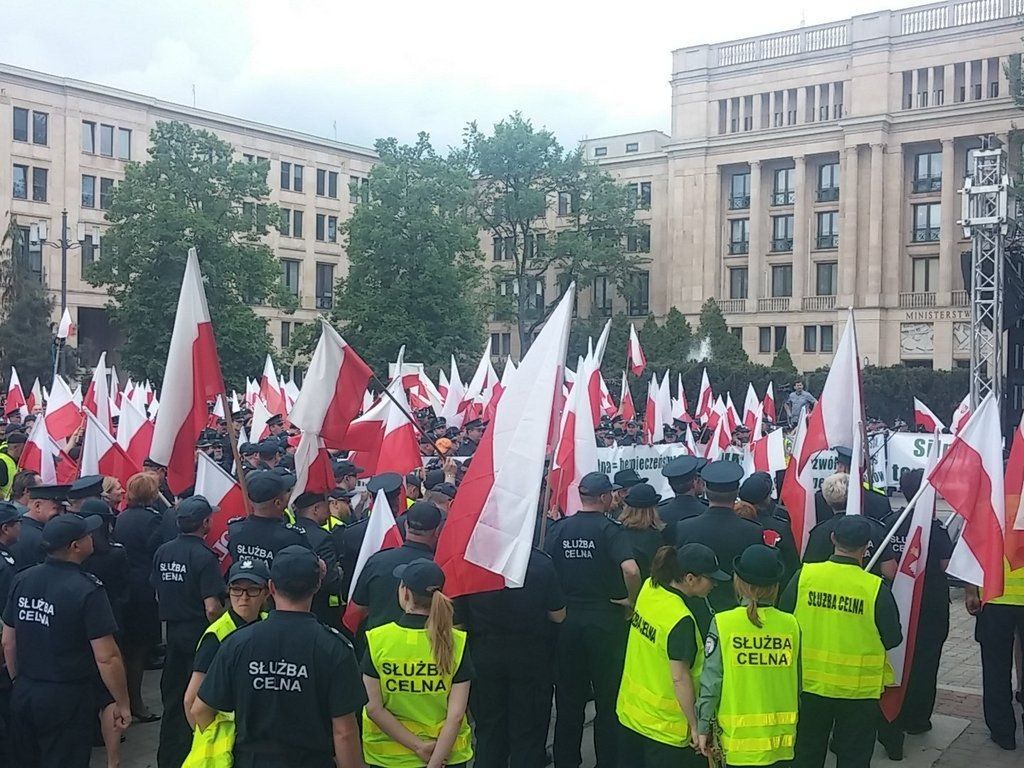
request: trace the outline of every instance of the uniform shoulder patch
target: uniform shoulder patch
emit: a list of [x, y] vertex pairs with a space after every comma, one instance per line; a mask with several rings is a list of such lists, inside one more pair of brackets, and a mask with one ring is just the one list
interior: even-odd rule
[[95, 575], [89, 572], [85, 571], [80, 571], [83, 575], [96, 585], [101, 587], [104, 586], [102, 581]]
[[705, 656], [708, 657], [712, 655], [717, 647], [718, 639], [715, 635], [711, 634], [706, 639], [704, 648], [705, 652]]
[[230, 518], [227, 523], [228, 527], [229, 526], [245, 521], [247, 519], [246, 516], [237, 516], [239, 517]]
[[352, 642], [343, 634], [339, 630], [324, 624], [320, 625], [335, 638], [346, 645], [350, 649], [354, 650]]
[[122, 544], [112, 541], [108, 543], [111, 548], [124, 549], [124, 548], [123, 544]]

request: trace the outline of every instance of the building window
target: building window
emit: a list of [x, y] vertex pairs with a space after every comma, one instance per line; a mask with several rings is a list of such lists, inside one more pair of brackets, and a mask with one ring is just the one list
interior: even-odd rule
[[13, 139], [16, 141], [27, 142], [29, 134], [29, 110], [23, 108], [13, 107]]
[[748, 267], [736, 267], [729, 269], [729, 299], [744, 299], [748, 298]]
[[337, 243], [337, 222], [338, 220], [336, 216], [327, 216], [327, 241], [333, 243]]
[[37, 167], [32, 169], [32, 200], [36, 202], [47, 202], [48, 170], [44, 168]]
[[96, 122], [82, 121], [82, 152], [89, 154], [95, 154], [96, 148]]
[[94, 240], [92, 235], [86, 235], [81, 242], [81, 275], [84, 280], [87, 276], [87, 271], [89, 266], [97, 260], [99, 252], [99, 242]]
[[784, 265], [774, 265], [771, 267], [772, 297], [792, 297], [792, 265], [786, 264]]
[[250, 230], [255, 232], [257, 223], [256, 212], [256, 205], [252, 202], [242, 202], [242, 217], [248, 224]]
[[637, 153], [639, 149], [638, 142], [630, 142], [625, 144], [625, 153]]
[[608, 280], [607, 276], [599, 276], [595, 278], [593, 286], [593, 310], [595, 315], [606, 317], [610, 317], [612, 313], [612, 303]]
[[100, 124], [100, 155], [106, 157], [114, 157], [114, 127], [110, 125]]
[[16, 227], [16, 231], [12, 246], [12, 256], [16, 262], [27, 266], [36, 280], [42, 282], [42, 248], [38, 242], [33, 246], [30, 240], [30, 229], [26, 227]]
[[282, 275], [282, 282], [285, 288], [294, 295], [298, 296], [299, 292], [299, 287], [300, 263], [298, 260], [286, 259], [281, 259]]
[[818, 351], [817, 334], [817, 326], [812, 325], [810, 326], [804, 326], [804, 353], [815, 353]]
[[749, 249], [749, 219], [744, 218], [742, 219], [733, 219], [729, 221], [730, 235], [728, 251], [730, 255], [747, 254]]
[[787, 326], [774, 326], [774, 352], [778, 352], [786, 347], [787, 337]]
[[748, 209], [750, 205], [750, 172], [733, 173], [730, 178], [729, 210], [741, 210]]
[[578, 213], [578, 200], [575, 194], [568, 192], [558, 192], [558, 216], [565, 216]]
[[817, 229], [816, 245], [818, 249], [833, 249], [838, 247], [839, 235], [839, 215], [838, 211], [826, 211], [816, 213]]
[[282, 190], [291, 190], [291, 180], [292, 176], [291, 169], [291, 163], [283, 161], [280, 164], [280, 185]]
[[28, 198], [28, 177], [29, 167], [22, 165], [13, 165], [13, 174], [12, 195], [14, 199], [22, 199], [24, 200]]
[[627, 306], [628, 314], [632, 316], [641, 316], [649, 314], [649, 296], [650, 276], [648, 271], [641, 271], [636, 273], [631, 277], [627, 299]]
[[771, 352], [772, 346], [772, 327], [759, 327], [759, 353], [765, 354]]
[[942, 191], [942, 158], [940, 152], [919, 153], [915, 157], [915, 164], [913, 186], [913, 193], [930, 193]]
[[790, 168], [776, 170], [774, 176], [774, 183], [773, 190], [772, 205], [792, 205], [795, 200], [794, 182], [795, 180], [795, 169]]
[[327, 195], [329, 198], [336, 199], [338, 198], [338, 182], [339, 176], [338, 172], [330, 171], [328, 174], [328, 186]]
[[104, 210], [110, 209], [114, 187], [114, 180], [110, 178], [100, 178], [100, 194], [99, 207]]
[[819, 167], [818, 172], [817, 202], [832, 202], [839, 199], [839, 167], [838, 163], [828, 163]]
[[928, 203], [926, 204], [918, 204], [913, 206], [913, 215], [914, 227], [912, 235], [913, 242], [931, 242], [938, 241], [940, 237], [940, 203]]
[[804, 326], [804, 353], [829, 353], [833, 352], [833, 328], [831, 325], [811, 326]]
[[912, 258], [913, 267], [912, 274], [912, 291], [916, 293], [928, 293], [936, 290], [938, 282], [938, 267], [939, 259], [936, 257]]
[[829, 325], [824, 325], [819, 327], [819, 351], [823, 353], [833, 353], [833, 326]]
[[303, 211], [299, 210], [293, 210], [293, 216], [291, 237], [302, 239], [303, 235]]
[[280, 220], [278, 229], [281, 236], [290, 236], [291, 226], [291, 219], [292, 213], [291, 209], [281, 208], [280, 211]]
[[[527, 260], [543, 256], [546, 251], [546, 233], [540, 233], [534, 234], [532, 233], [526, 236], [525, 247], [524, 249]], [[514, 245], [514, 238], [507, 238], [506, 247], [506, 258], [511, 261], [515, 256]]]
[[491, 333], [491, 355], [498, 356], [508, 357], [511, 352], [511, 333]]
[[292, 327], [292, 321], [281, 321], [281, 332], [280, 336], [281, 340], [281, 348], [284, 349], [290, 346]]
[[492, 238], [492, 255], [493, 261], [500, 261], [504, 260], [504, 249], [503, 244], [505, 240], [501, 237], [496, 236]]
[[316, 304], [316, 309], [331, 309], [333, 305], [334, 265], [325, 263], [317, 263], [315, 276]]
[[628, 228], [626, 242], [626, 251], [630, 253], [650, 253], [650, 225], [639, 225]]
[[651, 205], [652, 193], [651, 181], [641, 181], [638, 186], [638, 193], [637, 204], [640, 209], [649, 209]]
[[834, 296], [837, 292], [837, 284], [838, 266], [837, 262], [818, 262], [815, 266], [815, 281], [816, 295], [821, 296]]
[[85, 208], [95, 208], [96, 204], [96, 177], [89, 175], [83, 175], [81, 182], [81, 205]]
[[325, 241], [326, 231], [326, 215], [317, 213], [315, 221], [315, 239], [321, 242]]
[[130, 129], [119, 128], [118, 133], [117, 158], [128, 162], [131, 158], [131, 139], [132, 133]]
[[41, 112], [33, 112], [32, 143], [44, 146], [48, 144], [48, 114]]
[[600, 147], [594, 147], [594, 157], [603, 157], [607, 156], [608, 151], [606, 146]]
[[792, 251], [793, 244], [794, 217], [791, 215], [772, 216], [772, 237], [771, 250], [774, 252], [785, 252]]
[[323, 169], [316, 169], [316, 192], [317, 196], [326, 196], [327, 178], [327, 172]]
[[292, 189], [296, 192], [303, 192], [303, 177], [304, 167], [301, 165], [293, 164], [293, 180]]

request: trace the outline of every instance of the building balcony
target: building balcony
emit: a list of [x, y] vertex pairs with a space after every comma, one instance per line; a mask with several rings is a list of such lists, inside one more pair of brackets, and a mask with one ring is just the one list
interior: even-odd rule
[[913, 179], [912, 188], [914, 194], [933, 193], [941, 192], [942, 186], [942, 181], [941, 176], [926, 176]]
[[829, 234], [825, 235], [818, 235], [816, 238], [816, 248], [820, 250], [825, 249], [834, 249], [838, 247], [839, 235], [837, 234]]
[[951, 299], [951, 305], [954, 307], [968, 307], [970, 304], [970, 295], [968, 291], [964, 290], [957, 290], [952, 292]]
[[728, 204], [729, 210], [745, 210], [750, 208], [750, 195], [734, 195], [729, 198]]
[[791, 252], [793, 249], [793, 238], [772, 238], [770, 252]]
[[722, 312], [726, 314], [744, 313], [746, 309], [746, 299], [740, 298], [738, 299], [725, 299], [718, 302]]
[[789, 311], [790, 297], [771, 297], [767, 298], [758, 298], [757, 307], [758, 312], [785, 312]]
[[904, 309], [917, 309], [932, 308], [936, 306], [936, 294], [933, 292], [903, 292], [899, 294], [899, 308]]
[[774, 206], [780, 206], [793, 205], [795, 200], [795, 192], [792, 190], [773, 191], [771, 204]]
[[840, 192], [839, 187], [828, 187], [828, 188], [817, 189], [816, 198], [816, 202], [833, 202], [839, 200]]
[[937, 242], [940, 238], [940, 227], [925, 227], [923, 228], [915, 228], [912, 232], [912, 242], [918, 243], [927, 242]]
[[741, 255], [749, 253], [749, 241], [738, 241], [728, 243], [728, 251], [729, 255]]
[[836, 295], [825, 295], [823, 296], [811, 296], [803, 297], [802, 302], [802, 309], [805, 311], [827, 311], [834, 310], [836, 305]]

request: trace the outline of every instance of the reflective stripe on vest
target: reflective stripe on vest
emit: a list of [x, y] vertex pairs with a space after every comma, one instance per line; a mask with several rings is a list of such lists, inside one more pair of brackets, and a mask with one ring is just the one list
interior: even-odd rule
[[[453, 628], [454, 654], [453, 671], [443, 675], [435, 663], [426, 630], [401, 627], [395, 622], [374, 628], [366, 633], [367, 648], [377, 672], [384, 707], [416, 737], [425, 740], [437, 740], [445, 722], [454, 671], [460, 666], [465, 650], [467, 633]], [[387, 736], [363, 710], [363, 752], [366, 763], [387, 768], [422, 768], [424, 762], [414, 752]], [[464, 717], [447, 763], [454, 764], [468, 762], [473, 755], [469, 725]]]
[[987, 602], [995, 604], [1020, 605], [1024, 605], [1024, 567], [1012, 570], [1011, 569], [1008, 562], [1004, 558], [1004, 591], [1002, 596], [993, 599]]
[[760, 607], [758, 611], [762, 624], [760, 629], [749, 621], [746, 607], [738, 607], [715, 615], [723, 667], [722, 692], [716, 717], [722, 729], [721, 741], [727, 764], [739, 766], [760, 766], [793, 759], [799, 696], [798, 661], [800, 650], [800, 628], [795, 617], [771, 607]]
[[875, 604], [882, 580], [858, 566], [828, 561], [804, 565], [800, 573], [795, 615], [802, 631], [802, 655], [803, 689], [821, 696], [843, 699], [870, 699], [880, 697], [889, 670], [887, 657], [875, 623]]
[[7, 479], [4, 485], [0, 486], [0, 500], [9, 500], [14, 478], [18, 471], [17, 463], [7, 452], [7, 442], [0, 445], [0, 461], [6, 465], [7, 473]]
[[[682, 746], [689, 743], [690, 728], [675, 695], [667, 648], [669, 632], [685, 617], [694, 617], [679, 595], [655, 585], [648, 579], [640, 590], [630, 628], [622, 679], [617, 700], [617, 714], [622, 725], [652, 740], [674, 746]], [[703, 640], [694, 620], [697, 656], [690, 672], [696, 691], [704, 659]]]

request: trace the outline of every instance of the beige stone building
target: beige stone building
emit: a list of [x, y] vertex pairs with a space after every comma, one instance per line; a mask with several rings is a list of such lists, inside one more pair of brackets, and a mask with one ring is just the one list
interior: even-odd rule
[[[968, 364], [969, 313], [959, 256], [970, 247], [956, 223], [961, 209], [959, 190], [981, 135], [996, 134], [1019, 157], [1020, 141], [1012, 128], [1022, 115], [1011, 99], [1005, 65], [1022, 51], [1021, 0], [967, 0], [868, 14], [829, 24], [673, 51], [671, 136], [652, 131], [586, 140], [586, 155], [623, 180], [635, 184], [650, 206], [639, 215], [650, 223], [649, 310], [659, 317], [674, 305], [694, 320], [705, 297], [716, 297], [753, 360], [766, 362], [785, 345], [802, 371], [826, 364], [843, 328], [846, 306], [856, 307], [861, 355], [871, 363], [949, 367]], [[643, 316], [648, 308], [605, 296], [600, 285], [582, 299]]]
[[346, 256], [336, 229], [350, 214], [360, 193], [351, 194], [351, 179], [364, 190], [376, 154], [370, 149], [174, 104], [102, 86], [0, 65], [0, 215], [10, 211], [21, 230], [18, 254], [28, 260], [55, 299], [55, 321], [60, 315], [62, 210], [68, 213], [67, 304], [78, 327], [78, 344], [92, 351], [115, 348], [118, 339], [103, 310], [108, 296], [82, 280], [83, 268], [90, 260], [101, 258], [105, 216], [112, 190], [123, 176], [126, 162], [146, 160], [150, 131], [159, 121], [180, 121], [215, 133], [235, 148], [240, 159], [269, 159], [270, 200], [282, 207], [282, 227], [267, 237], [282, 265], [282, 280], [297, 296], [301, 307], [290, 316], [262, 306], [255, 310], [267, 319], [269, 333], [278, 345], [286, 346], [294, 328], [332, 306], [334, 281], [347, 270]]

